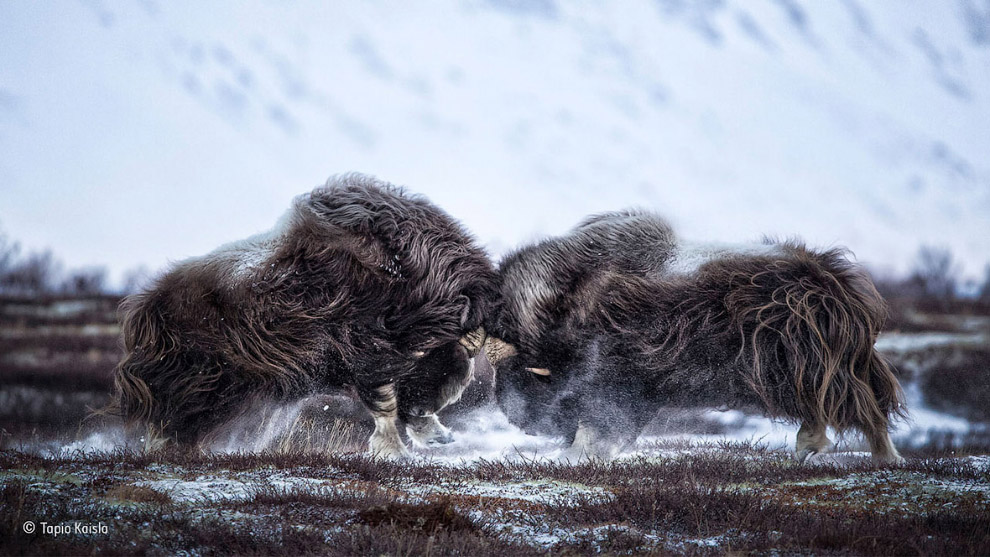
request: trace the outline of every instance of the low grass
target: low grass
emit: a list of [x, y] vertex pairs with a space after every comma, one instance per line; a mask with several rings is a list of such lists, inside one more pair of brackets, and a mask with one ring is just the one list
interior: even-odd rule
[[[747, 444], [726, 444], [721, 447], [659, 447], [655, 456], [567, 465], [548, 461], [482, 461], [458, 466], [422, 461], [400, 462], [373, 459], [364, 455], [276, 452], [218, 455], [174, 448], [153, 454], [122, 451], [45, 457], [16, 451], [0, 451], [0, 517], [0, 554], [125, 553], [169, 553], [181, 551], [211, 554], [247, 553], [398, 554], [496, 554], [677, 553], [772, 552], [869, 554], [874, 555], [935, 554], [977, 555], [990, 547], [990, 488], [986, 466], [958, 458], [911, 459], [901, 467], [877, 467], [867, 460], [850, 465], [798, 465], [784, 454]], [[25, 519], [54, 524], [103, 521], [110, 526], [108, 535], [58, 537], [22, 532]], [[174, 499], [164, 487], [173, 482], [205, 482], [204, 478], [251, 486], [247, 493], [222, 497], [205, 487], [202, 499]], [[514, 486], [543, 485], [547, 496], [521, 499]], [[464, 495], [463, 486], [482, 484], [493, 489], [485, 495]], [[568, 486], [568, 495], [554, 495], [554, 485]]]

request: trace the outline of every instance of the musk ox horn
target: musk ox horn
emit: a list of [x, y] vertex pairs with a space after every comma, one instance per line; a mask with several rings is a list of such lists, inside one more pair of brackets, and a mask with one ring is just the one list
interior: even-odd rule
[[466, 349], [470, 357], [475, 357], [482, 349], [485, 345], [487, 336], [486, 331], [481, 327], [480, 327], [468, 333], [459, 339], [459, 343]]
[[517, 351], [515, 347], [496, 337], [488, 336], [484, 343], [484, 348], [485, 354], [491, 364], [494, 365], [507, 358], [516, 355]]
[[545, 376], [550, 376], [551, 374], [550, 370], [545, 368], [531, 368], [527, 367], [526, 370], [536, 375]]

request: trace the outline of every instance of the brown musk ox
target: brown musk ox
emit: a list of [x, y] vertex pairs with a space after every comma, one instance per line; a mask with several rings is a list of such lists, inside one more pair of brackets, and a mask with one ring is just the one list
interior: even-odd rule
[[254, 395], [288, 398], [335, 387], [352, 386], [375, 419], [375, 430], [369, 441], [369, 452], [386, 456], [408, 454], [396, 425], [403, 422], [410, 437], [420, 443], [449, 442], [452, 437], [435, 413], [458, 398], [472, 377], [473, 360], [485, 336], [481, 326], [495, 293], [495, 272], [486, 254], [458, 222], [423, 197], [364, 175], [350, 174], [329, 179], [327, 184], [297, 198], [273, 231], [221, 247], [210, 254], [177, 263], [145, 291], [122, 302], [122, 325], [125, 356], [114, 371], [115, 390], [111, 410], [167, 439], [194, 444]]
[[505, 257], [499, 267], [500, 303], [486, 321], [486, 355], [496, 368], [495, 387], [498, 404], [511, 421], [529, 433], [563, 435], [570, 444], [564, 458], [609, 457], [633, 442], [661, 406], [757, 407], [769, 416], [800, 423], [795, 452], [799, 461], [833, 448], [825, 428], [862, 431], [878, 461], [895, 462], [901, 460], [888, 435], [890, 419], [903, 413], [901, 389], [891, 367], [873, 347], [885, 317], [885, 304], [864, 271], [849, 261], [842, 250], [815, 251], [793, 241], [744, 247], [691, 245], [678, 240], [664, 220], [648, 212], [628, 211], [591, 217], [567, 234], [523, 248]]

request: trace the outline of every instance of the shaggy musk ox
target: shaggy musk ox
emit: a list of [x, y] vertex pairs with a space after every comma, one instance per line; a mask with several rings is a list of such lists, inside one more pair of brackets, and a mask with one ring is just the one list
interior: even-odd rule
[[891, 368], [873, 347], [885, 316], [885, 305], [866, 274], [837, 250], [818, 252], [794, 242], [745, 247], [693, 247], [678, 241], [663, 219], [649, 213], [629, 211], [593, 216], [566, 235], [524, 248], [506, 257], [499, 268], [501, 305], [488, 319], [485, 352], [496, 368], [496, 394], [500, 407], [512, 422], [531, 433], [563, 435], [571, 444], [565, 457], [610, 456], [633, 441], [661, 406], [758, 406], [769, 416], [800, 422], [796, 448], [798, 460], [832, 449], [825, 428], [863, 431], [877, 460], [901, 460], [888, 435], [889, 418], [902, 412], [900, 388]]
[[331, 387], [352, 386], [374, 416], [376, 426], [368, 447], [375, 454], [400, 455], [408, 453], [398, 434], [396, 419], [404, 423], [410, 437], [420, 443], [449, 442], [451, 433], [439, 422], [435, 412], [457, 399], [472, 377], [472, 363], [485, 335], [480, 328], [495, 292], [495, 273], [488, 257], [456, 221], [427, 200], [370, 177], [348, 174], [297, 198], [274, 231], [225, 246], [207, 255], [178, 263], [143, 293], [127, 298], [122, 305], [125, 356], [115, 371], [115, 395], [111, 409], [167, 438], [188, 443], [197, 441], [226, 418], [247, 399], [257, 395], [291, 397]]

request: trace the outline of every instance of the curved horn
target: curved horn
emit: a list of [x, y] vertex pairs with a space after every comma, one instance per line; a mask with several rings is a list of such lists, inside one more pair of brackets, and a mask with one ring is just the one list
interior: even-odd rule
[[547, 377], [551, 375], [550, 370], [545, 368], [533, 368], [527, 367], [526, 370], [534, 374]]
[[470, 357], [475, 357], [482, 349], [486, 342], [487, 335], [484, 328], [480, 327], [461, 337], [458, 342], [466, 349]]
[[493, 366], [507, 358], [516, 355], [517, 351], [515, 347], [496, 337], [488, 336], [484, 343], [484, 348], [485, 354], [489, 361]]

